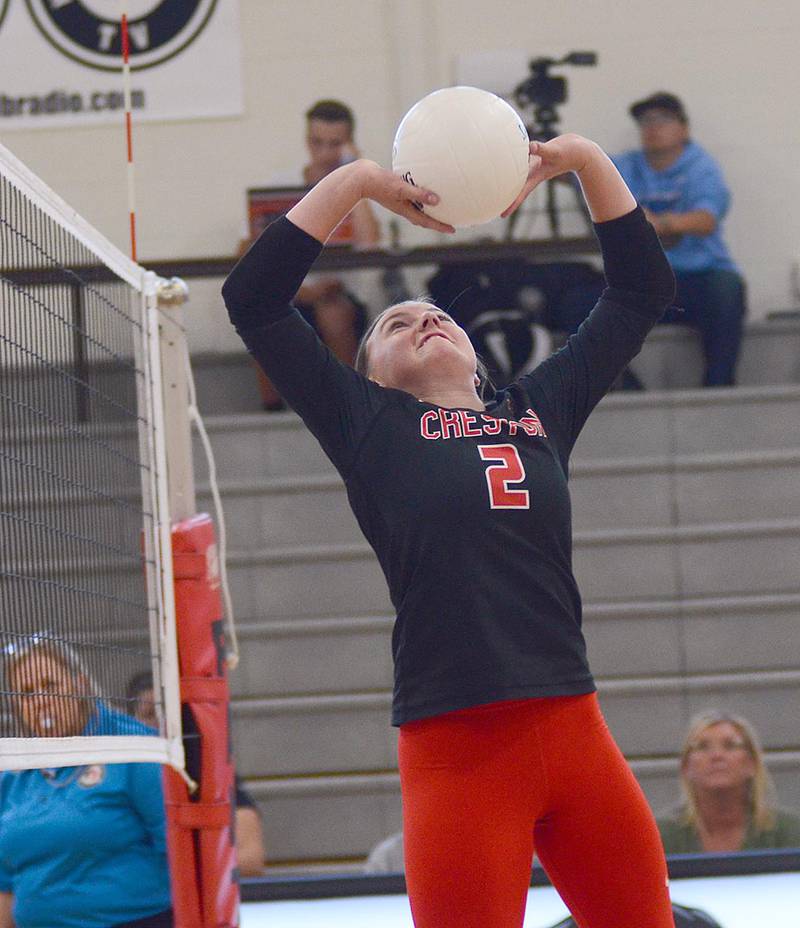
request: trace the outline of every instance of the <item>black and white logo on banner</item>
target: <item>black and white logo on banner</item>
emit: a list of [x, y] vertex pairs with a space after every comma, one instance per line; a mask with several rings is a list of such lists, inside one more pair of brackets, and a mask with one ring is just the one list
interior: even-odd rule
[[[120, 19], [108, 16], [112, 7], [117, 12], [122, 5], [103, 0], [25, 0], [38, 28], [50, 43], [66, 56], [86, 66], [103, 70], [119, 70], [122, 51]], [[207, 24], [218, 0], [128, 0], [129, 48], [131, 70], [142, 70], [159, 64], [177, 55], [198, 37]], [[0, 0], [0, 22], [3, 16], [8, 0]]]

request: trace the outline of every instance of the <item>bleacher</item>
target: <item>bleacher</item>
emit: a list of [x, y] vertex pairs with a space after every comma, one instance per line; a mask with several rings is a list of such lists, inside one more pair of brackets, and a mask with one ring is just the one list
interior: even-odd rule
[[[677, 800], [677, 751], [690, 716], [704, 706], [726, 707], [751, 719], [762, 737], [783, 804], [800, 807], [800, 322], [786, 318], [749, 325], [740, 366], [741, 386], [733, 389], [660, 389], [610, 395], [592, 415], [574, 453], [571, 483], [575, 524], [575, 566], [585, 601], [585, 630], [606, 718], [656, 810]], [[198, 395], [215, 451], [228, 524], [230, 577], [241, 642], [241, 666], [231, 675], [236, 763], [263, 812], [272, 872], [356, 868], [372, 845], [401, 826], [395, 731], [389, 726], [392, 614], [384, 579], [349, 510], [341, 480], [296, 415], [259, 412], [254, 371], [243, 351], [227, 357], [194, 358]], [[700, 354], [694, 333], [665, 327], [652, 334], [635, 368], [649, 387], [697, 386], [702, 372]], [[121, 530], [110, 508], [76, 495], [74, 502], [112, 538]], [[14, 452], [22, 460], [35, 453], [42, 435], [14, 436]], [[212, 509], [198, 447], [199, 510]], [[43, 519], [65, 499], [36, 498]], [[45, 387], [31, 381], [28, 392]]]
[[[656, 810], [678, 800], [676, 752], [691, 714], [706, 706], [726, 707], [751, 719], [761, 735], [782, 802], [800, 808], [800, 432], [800, 323], [792, 319], [751, 324], [745, 340], [737, 389], [664, 389], [610, 395], [592, 416], [573, 456], [572, 490], [575, 525], [575, 567], [585, 602], [585, 628], [602, 704], [612, 730]], [[229, 569], [242, 646], [242, 663], [232, 677], [236, 764], [263, 811], [270, 863], [276, 868], [355, 867], [374, 843], [401, 826], [395, 731], [389, 725], [392, 613], [383, 577], [348, 508], [341, 480], [295, 415], [258, 413], [254, 375], [245, 357], [196, 359], [200, 406], [216, 410], [206, 420], [215, 450], [229, 530]], [[650, 388], [697, 385], [701, 358], [693, 333], [666, 327], [653, 333], [635, 367]], [[201, 485], [199, 508], [211, 507]]]

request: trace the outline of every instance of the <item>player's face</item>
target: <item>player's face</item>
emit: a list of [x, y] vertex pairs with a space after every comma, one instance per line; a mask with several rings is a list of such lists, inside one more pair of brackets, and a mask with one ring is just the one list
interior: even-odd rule
[[310, 160], [310, 167], [322, 175], [329, 173], [341, 165], [345, 159], [346, 147], [352, 142], [351, 129], [347, 122], [341, 121], [334, 122], [318, 119], [311, 119], [308, 123], [306, 142]]
[[686, 777], [696, 790], [712, 791], [743, 787], [755, 776], [755, 762], [747, 743], [737, 727], [728, 722], [722, 722], [705, 728], [697, 737], [691, 746], [685, 762], [684, 769]]
[[432, 385], [458, 387], [471, 384], [475, 375], [476, 357], [474, 349], [466, 333], [448, 314], [436, 307], [425, 303], [415, 303], [389, 308], [378, 321], [368, 342], [369, 377], [384, 386], [405, 390], [413, 395], [420, 395]]
[[83, 678], [78, 677], [60, 661], [45, 652], [35, 650], [15, 663], [10, 675], [11, 688], [17, 694], [15, 708], [22, 722], [32, 735], [40, 737], [66, 737], [80, 734], [85, 726], [88, 710], [84, 700], [76, 697], [84, 694], [86, 690], [81, 684]]
[[652, 109], [644, 113], [638, 123], [642, 148], [646, 153], [657, 154], [667, 153], [681, 148], [688, 140], [688, 126], [669, 111], [657, 109]]

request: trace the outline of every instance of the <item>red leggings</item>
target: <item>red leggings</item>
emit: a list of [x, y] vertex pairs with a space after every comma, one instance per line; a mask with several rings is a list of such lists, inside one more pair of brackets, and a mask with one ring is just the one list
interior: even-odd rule
[[606, 726], [595, 694], [499, 702], [404, 724], [399, 734], [399, 760], [403, 800], [406, 877], [415, 928], [522, 928], [534, 848], [552, 883], [582, 928], [674, 928], [662, 844], [646, 799]]

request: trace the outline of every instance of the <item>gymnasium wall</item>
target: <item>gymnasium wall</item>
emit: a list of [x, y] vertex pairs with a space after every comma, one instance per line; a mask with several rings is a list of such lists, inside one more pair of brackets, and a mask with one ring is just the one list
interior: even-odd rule
[[[797, 303], [792, 287], [792, 265], [800, 256], [800, 173], [797, 169], [800, 6], [793, 0], [672, 0], [616, 0], [504, 1], [498, 4], [464, 0], [240, 0], [246, 111], [241, 118], [139, 125], [135, 143], [141, 256], [142, 260], [231, 255], [244, 222], [243, 191], [303, 158], [303, 111], [315, 98], [340, 97], [354, 106], [359, 122], [358, 139], [364, 154], [386, 163], [395, 125], [408, 106], [427, 91], [453, 82], [455, 56], [502, 49], [557, 57], [573, 49], [597, 50], [599, 67], [557, 70], [569, 78], [570, 100], [562, 109], [562, 127], [592, 136], [612, 152], [636, 143], [636, 132], [626, 113], [629, 102], [658, 89], [669, 89], [685, 98], [697, 139], [721, 160], [735, 196], [727, 236], [748, 280], [752, 319]], [[121, 247], [127, 248], [123, 130], [107, 127], [7, 132], [2, 140], [79, 211]], [[197, 284], [191, 329], [193, 350], [235, 350], [238, 344], [217, 301], [218, 281]]]

